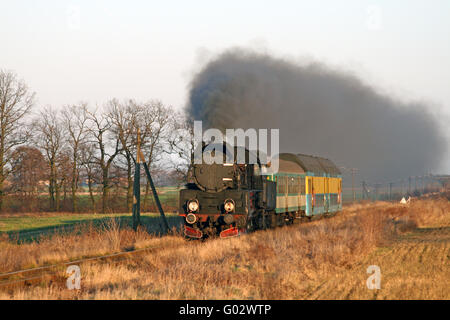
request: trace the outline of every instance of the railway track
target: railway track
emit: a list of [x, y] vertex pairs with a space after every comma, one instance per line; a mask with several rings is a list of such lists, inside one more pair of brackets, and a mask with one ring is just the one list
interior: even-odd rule
[[161, 247], [146, 247], [146, 248], [124, 251], [100, 256], [96, 256], [64, 262], [47, 266], [19, 270], [0, 274], [0, 290], [4, 289], [8, 289], [19, 286], [37, 284], [41, 283], [46, 280], [61, 280], [70, 275], [64, 275], [67, 268], [72, 265], [80, 265], [88, 262], [101, 261], [111, 261], [109, 260], [118, 261], [123, 260], [137, 254], [147, 253], [156, 250]]

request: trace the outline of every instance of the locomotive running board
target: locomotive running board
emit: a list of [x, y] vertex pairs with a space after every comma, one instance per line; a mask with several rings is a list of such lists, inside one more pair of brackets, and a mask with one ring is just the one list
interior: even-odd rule
[[185, 236], [193, 238], [197, 238], [198, 239], [202, 238], [203, 234], [202, 232], [193, 228], [186, 226], [185, 227], [185, 231], [184, 229]]
[[226, 238], [239, 236], [239, 229], [235, 227], [231, 227], [233, 228], [230, 228], [221, 232], [220, 234], [220, 238]]

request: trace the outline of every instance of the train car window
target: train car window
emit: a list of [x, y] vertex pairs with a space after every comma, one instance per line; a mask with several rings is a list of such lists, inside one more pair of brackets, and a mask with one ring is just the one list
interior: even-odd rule
[[305, 188], [305, 179], [304, 177], [300, 177], [300, 192], [301, 194], [305, 194], [306, 189]]
[[282, 194], [286, 193], [286, 187], [287, 181], [286, 177], [278, 176], [277, 183], [277, 193], [281, 193]]
[[294, 177], [288, 177], [288, 193], [296, 193], [295, 186], [296, 188], [295, 179]]

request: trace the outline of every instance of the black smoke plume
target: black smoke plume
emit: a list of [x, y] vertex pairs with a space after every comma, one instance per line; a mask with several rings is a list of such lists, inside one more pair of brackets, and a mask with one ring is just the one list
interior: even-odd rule
[[223, 53], [208, 63], [192, 80], [186, 111], [194, 120], [203, 120], [203, 127], [224, 128], [280, 128], [280, 152], [304, 153], [327, 157], [339, 165], [359, 169], [359, 177], [374, 182], [384, 182], [415, 175], [422, 175], [438, 168], [448, 145], [437, 120], [431, 114], [425, 103], [405, 103], [380, 93], [350, 73], [335, 70], [318, 63], [300, 65], [266, 55], [240, 49], [233, 49]]

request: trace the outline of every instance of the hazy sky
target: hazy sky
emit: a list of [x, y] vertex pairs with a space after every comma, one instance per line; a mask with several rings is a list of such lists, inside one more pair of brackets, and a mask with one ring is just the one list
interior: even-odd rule
[[[207, 58], [232, 46], [243, 46], [266, 51], [276, 56], [300, 61], [317, 60], [338, 68], [352, 71], [380, 90], [405, 100], [418, 99], [432, 102], [434, 112], [450, 124], [450, 0], [418, 1], [279, 1], [194, 1], [62, 1], [0, 0], [0, 68], [15, 70], [37, 94], [39, 105], [50, 105], [58, 106], [83, 100], [94, 104], [103, 102], [111, 97], [144, 99], [155, 98], [179, 108], [184, 105], [188, 85], [192, 75]], [[450, 158], [445, 169], [450, 171]]]

